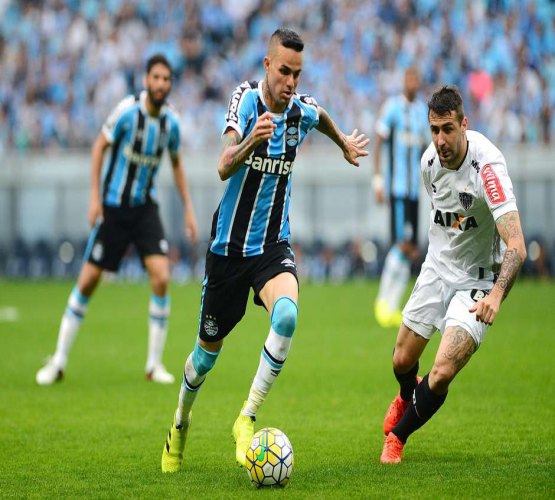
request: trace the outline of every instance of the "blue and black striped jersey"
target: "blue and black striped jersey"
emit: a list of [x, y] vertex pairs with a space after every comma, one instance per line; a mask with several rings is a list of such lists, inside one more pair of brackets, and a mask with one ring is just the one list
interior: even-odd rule
[[[289, 212], [292, 171], [297, 152], [307, 133], [319, 123], [318, 104], [311, 96], [295, 94], [283, 114], [274, 114], [273, 121], [277, 126], [271, 139], [260, 144], [228, 182], [219, 206], [213, 217], [211, 251], [220, 255], [245, 257], [259, 255], [267, 248], [280, 242], [290, 240]], [[243, 138], [251, 132], [259, 115], [269, 110], [264, 102], [261, 82], [247, 81], [237, 87], [231, 97], [226, 118], [224, 133], [231, 127]]]
[[404, 95], [400, 95], [391, 97], [385, 102], [376, 126], [376, 130], [386, 141], [388, 150], [386, 178], [391, 195], [398, 198], [408, 198], [412, 200], [418, 200], [419, 196], [420, 176], [420, 158], [430, 139], [427, 116], [427, 105], [419, 99], [409, 102]]
[[112, 112], [102, 127], [102, 132], [111, 145], [111, 150], [104, 165], [102, 194], [103, 204], [118, 207], [138, 206], [156, 201], [155, 181], [164, 149], [168, 149], [171, 155], [178, 155], [180, 146], [180, 134], [178, 118], [174, 111], [167, 105], [162, 106], [159, 116], [150, 116], [146, 108], [146, 90], [137, 95], [130, 95], [123, 99]]

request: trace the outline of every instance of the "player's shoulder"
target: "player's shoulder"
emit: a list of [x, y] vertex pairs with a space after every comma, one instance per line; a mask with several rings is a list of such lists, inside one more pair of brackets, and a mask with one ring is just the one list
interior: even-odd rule
[[179, 113], [176, 107], [170, 102], [166, 102], [164, 106], [164, 111], [166, 118], [172, 126], [175, 125], [179, 125], [180, 120]]
[[130, 94], [121, 99], [118, 103], [114, 108], [113, 113], [120, 116], [128, 112], [131, 112], [139, 108], [139, 96], [137, 95]]
[[431, 170], [436, 162], [437, 160], [437, 151], [432, 141], [426, 149], [422, 155], [421, 160], [421, 170]]
[[255, 80], [246, 80], [241, 83], [235, 87], [231, 95], [231, 102], [237, 101], [241, 100], [244, 96], [248, 96], [257, 92], [259, 82]]
[[476, 171], [480, 171], [485, 165], [492, 165], [497, 169], [506, 169], [506, 162], [503, 154], [488, 138], [479, 132], [472, 130], [467, 130], [467, 137], [469, 145], [469, 149], [470, 161], [474, 163]]

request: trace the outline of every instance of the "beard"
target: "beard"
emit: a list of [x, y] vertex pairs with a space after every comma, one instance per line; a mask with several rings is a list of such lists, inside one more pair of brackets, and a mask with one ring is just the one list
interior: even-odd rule
[[149, 89], [147, 89], [148, 96], [150, 101], [155, 107], [159, 108], [165, 103], [168, 93], [164, 93], [163, 92], [162, 97], [156, 97], [156, 95]]

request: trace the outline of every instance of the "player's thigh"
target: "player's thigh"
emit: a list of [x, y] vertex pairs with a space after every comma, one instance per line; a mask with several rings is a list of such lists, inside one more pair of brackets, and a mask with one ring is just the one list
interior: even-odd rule
[[133, 227], [133, 241], [138, 251], [141, 258], [144, 263], [147, 256], [158, 255], [167, 256], [169, 247], [160, 217], [157, 204], [149, 204], [144, 206], [135, 208]]
[[97, 224], [92, 230], [90, 234], [85, 252], [84, 260], [98, 267], [114, 272], [118, 270], [122, 258], [127, 248], [132, 240], [131, 227], [131, 223], [128, 212], [124, 209], [105, 206], [103, 210], [104, 217], [102, 222]]
[[279, 297], [286, 296], [298, 304], [298, 284], [297, 271], [294, 253], [288, 244], [281, 244], [270, 249], [258, 257], [249, 271], [251, 276], [251, 281], [255, 294], [254, 300], [257, 305], [263, 305], [267, 310], [271, 312], [275, 302]]
[[476, 350], [476, 344], [473, 338], [470, 334], [464, 327], [458, 325], [447, 327], [444, 332], [438, 349], [430, 376], [432, 384], [440, 383], [447, 384], [455, 378], [455, 377], [468, 362]]
[[471, 313], [469, 309], [486, 294], [489, 293], [489, 290], [480, 290], [474, 289], [472, 290], [461, 290], [457, 291], [450, 302], [446, 315], [445, 322], [445, 328], [454, 327], [461, 327], [469, 334], [475, 343], [476, 349], [480, 346], [484, 339], [489, 326], [477, 320], [475, 313]]
[[422, 266], [421, 270], [411, 294], [402, 312], [403, 318], [403, 323], [411, 330], [425, 339], [430, 339], [437, 330], [443, 331], [445, 323], [445, 317], [449, 303], [455, 291], [443, 282], [430, 262], [426, 261]]
[[220, 256], [208, 251], [206, 259], [206, 268], [202, 288], [198, 336], [205, 342], [210, 343], [217, 342], [226, 337], [243, 316], [245, 312], [250, 286], [245, 269], [248, 261], [244, 259]]

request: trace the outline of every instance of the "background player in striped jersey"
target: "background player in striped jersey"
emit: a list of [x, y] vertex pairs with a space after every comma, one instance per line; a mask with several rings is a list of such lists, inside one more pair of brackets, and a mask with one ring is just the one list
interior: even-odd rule
[[[487, 138], [477, 132], [468, 130], [462, 99], [456, 87], [445, 87], [434, 93], [428, 104], [432, 142], [421, 158], [422, 179], [432, 202], [430, 221], [428, 253], [410, 298], [403, 311], [403, 322], [400, 327], [393, 356], [394, 373], [400, 385], [400, 392], [390, 405], [384, 421], [385, 441], [381, 457], [381, 463], [396, 463], [401, 462], [403, 447], [409, 436], [428, 421], [445, 401], [450, 383], [470, 359], [484, 339], [488, 326], [493, 324], [503, 300], [507, 296], [526, 257], [525, 244], [512, 186], [503, 155]], [[431, 371], [421, 379], [417, 378], [420, 357], [436, 328], [443, 334]], [[501, 239], [507, 247], [504, 254], [500, 251]]]
[[185, 364], [184, 375], [175, 417], [163, 450], [162, 467], [163, 472], [175, 472], [181, 468], [186, 437], [191, 419], [191, 409], [196, 396], [209, 370], [214, 366], [225, 337], [244, 315], [250, 288], [254, 290], [254, 303], [264, 306], [270, 315], [271, 326], [248, 397], [233, 427], [237, 461], [244, 466], [246, 450], [252, 440], [255, 416], [285, 362], [296, 325], [298, 292], [295, 258], [290, 247], [289, 209], [292, 173], [297, 152], [306, 134], [314, 127], [328, 136], [339, 146], [348, 162], [358, 167], [358, 158], [369, 154], [363, 149], [369, 141], [355, 129], [349, 137], [342, 133], [328, 114], [312, 97], [295, 93], [303, 65], [302, 51], [304, 44], [298, 34], [289, 29], [279, 29], [271, 37], [264, 63], [266, 75], [262, 82], [242, 82], [231, 95], [223, 137], [223, 148], [218, 165], [219, 178], [228, 182], [220, 204], [214, 215], [211, 244], [208, 250], [197, 341]]
[[[40, 385], [49, 384], [62, 379], [71, 346], [87, 311], [89, 301], [101, 278], [104, 269], [116, 271], [129, 244], [133, 243], [139, 252], [150, 279], [152, 291], [149, 307], [149, 336], [146, 369], [147, 378], [160, 383], [172, 383], [175, 379], [164, 367], [161, 360], [167, 334], [167, 327], [170, 304], [168, 292], [169, 271], [168, 246], [158, 211], [155, 182], [164, 149], [168, 149], [176, 186], [184, 204], [185, 231], [193, 243], [197, 241], [197, 226], [180, 153], [180, 134], [177, 114], [165, 103], [172, 86], [172, 69], [166, 58], [158, 54], [147, 60], [144, 84], [146, 90], [135, 96], [129, 96], [122, 100], [106, 121], [92, 148], [92, 178], [90, 203], [88, 219], [93, 229], [89, 238], [83, 265], [77, 283], [70, 296], [61, 322], [55, 354], [36, 375], [36, 380]], [[105, 152], [111, 145], [111, 151], [106, 163], [101, 187], [100, 176]]]
[[[383, 327], [398, 326], [402, 319], [400, 309], [401, 301], [410, 277], [411, 263], [419, 260], [419, 251], [417, 242], [418, 230], [418, 203], [420, 187], [420, 158], [429, 140], [426, 103], [417, 97], [421, 81], [417, 68], [409, 67], [404, 73], [404, 88], [401, 94], [391, 97], [384, 103], [377, 123], [374, 153], [374, 167], [373, 184], [376, 200], [381, 204], [386, 201], [386, 186], [390, 207], [391, 247], [386, 257], [380, 281], [378, 296], [375, 303], [375, 316], [379, 325]], [[382, 176], [382, 146], [385, 141], [387, 146], [387, 171]]]

